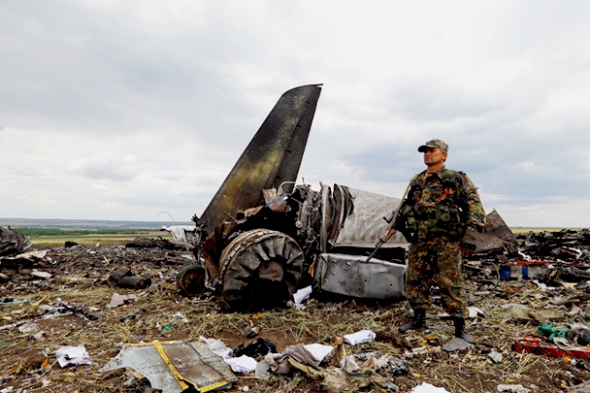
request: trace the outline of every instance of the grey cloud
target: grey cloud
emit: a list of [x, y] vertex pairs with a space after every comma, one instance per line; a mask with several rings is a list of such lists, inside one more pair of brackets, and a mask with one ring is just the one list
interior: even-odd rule
[[81, 159], [75, 162], [72, 166], [73, 171], [91, 179], [107, 179], [117, 181], [128, 181], [134, 179], [140, 171], [135, 157], [130, 155], [119, 157], [106, 154], [97, 153], [91, 156]]
[[[10, 169], [3, 178], [27, 180], [29, 189], [37, 181], [53, 179], [52, 199], [75, 204], [72, 180], [106, 187], [113, 181], [126, 193], [96, 195], [96, 206], [111, 206], [110, 215], [157, 213], [167, 206], [183, 210], [186, 216], [203, 209], [281, 94], [294, 86], [311, 83], [325, 83], [300, 175], [330, 179], [359, 188], [386, 187], [391, 183], [402, 184], [425, 167], [415, 147], [434, 136], [451, 144], [449, 167], [466, 171], [487, 194], [500, 196], [516, 207], [529, 203], [554, 203], [556, 195], [574, 200], [588, 194], [587, 174], [590, 169], [588, 131], [590, 120], [582, 103], [588, 101], [586, 78], [590, 60], [585, 41], [590, 31], [590, 5], [580, 1], [568, 2], [568, 7], [541, 0], [533, 9], [525, 3], [504, 2], [442, 5], [438, 2], [402, 3], [370, 2], [359, 9], [356, 3], [202, 1], [198, 2], [104, 1], [38, 3], [27, 0], [0, 4], [0, 119], [2, 139], [19, 143], [20, 129], [47, 135], [43, 142], [29, 140], [17, 159], [34, 164], [9, 167], [8, 147], [0, 145], [0, 165]], [[35, 171], [59, 155], [80, 157], [80, 151], [99, 144], [99, 153], [74, 161], [67, 169], [77, 177], [59, 176], [58, 164], [35, 175]], [[97, 214], [79, 207], [70, 214]], [[6, 208], [14, 209], [21, 202], [6, 200]], [[518, 166], [528, 162], [535, 163], [535, 169]], [[189, 187], [177, 184], [190, 178]], [[43, 214], [37, 207], [30, 214]]]

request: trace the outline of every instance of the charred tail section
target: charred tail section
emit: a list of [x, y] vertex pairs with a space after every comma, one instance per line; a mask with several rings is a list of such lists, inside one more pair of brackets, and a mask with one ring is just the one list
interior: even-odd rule
[[291, 192], [300, 167], [321, 90], [321, 85], [307, 85], [292, 89], [283, 94], [241, 156], [198, 221], [208, 232], [227, 219], [227, 212], [233, 212], [260, 205], [263, 201], [261, 190], [280, 187], [284, 182], [283, 192]]

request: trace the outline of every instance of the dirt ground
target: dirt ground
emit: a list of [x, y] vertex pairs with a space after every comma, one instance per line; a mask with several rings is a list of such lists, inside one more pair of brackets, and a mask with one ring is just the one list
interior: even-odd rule
[[[127, 249], [123, 247], [94, 247], [52, 248], [43, 260], [34, 262], [1, 260], [0, 271], [4, 276], [0, 285], [0, 392], [151, 392], [150, 384], [128, 368], [102, 373], [99, 369], [116, 355], [125, 343], [197, 339], [201, 336], [219, 339], [231, 348], [254, 341], [245, 334], [253, 328], [276, 345], [278, 353], [293, 344], [334, 343], [338, 337], [368, 328], [377, 334], [376, 341], [356, 346], [345, 346], [349, 354], [377, 351], [408, 361], [410, 373], [392, 378], [401, 392], [410, 392], [412, 388], [425, 382], [452, 392], [498, 392], [498, 385], [521, 385], [533, 392], [563, 392], [590, 379], [590, 363], [580, 358], [562, 358], [514, 352], [512, 345], [515, 338], [537, 336], [538, 320], [515, 317], [501, 307], [506, 304], [519, 303], [552, 315], [547, 319], [557, 324], [576, 321], [583, 323], [589, 313], [586, 292], [565, 287], [547, 291], [528, 280], [504, 281], [482, 279], [471, 275], [475, 270], [466, 269], [467, 285], [474, 297], [474, 306], [482, 310], [485, 317], [469, 319], [468, 329], [479, 342], [467, 350], [449, 353], [440, 347], [452, 338], [452, 322], [440, 317], [442, 310], [436, 303], [428, 313], [429, 331], [400, 335], [396, 327], [408, 320], [408, 308], [404, 301], [369, 301], [318, 294], [306, 302], [304, 310], [288, 307], [253, 314], [230, 312], [220, 297], [209, 294], [193, 299], [181, 295], [175, 286], [175, 277], [191, 253], [158, 249]], [[255, 379], [254, 375], [238, 375], [238, 383], [229, 391], [274, 392], [329, 392], [328, 387], [298, 371], [288, 377], [273, 375], [270, 380]], [[109, 274], [121, 266], [128, 266], [134, 274], [151, 276], [152, 286], [142, 290], [111, 288], [105, 284]], [[84, 345], [94, 364], [61, 368], [56, 362], [55, 352], [59, 347]], [[106, 307], [114, 293], [137, 296], [136, 300], [112, 309]], [[329, 358], [320, 366], [325, 369], [338, 366], [336, 358]], [[51, 274], [52, 278], [40, 278], [30, 275], [34, 270]], [[569, 316], [573, 304], [577, 304], [582, 312]], [[502, 354], [502, 359], [497, 362], [490, 357], [491, 352]], [[363, 391], [385, 391], [374, 385], [369, 385]], [[173, 317], [178, 312], [188, 319], [188, 323]], [[559, 303], [554, 299], [569, 299]]]

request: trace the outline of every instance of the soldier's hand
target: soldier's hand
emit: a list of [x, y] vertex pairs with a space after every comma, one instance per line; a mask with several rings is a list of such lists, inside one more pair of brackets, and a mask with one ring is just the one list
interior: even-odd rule
[[463, 244], [461, 247], [461, 252], [462, 256], [466, 257], [470, 255], [474, 254], [475, 250], [474, 248], [464, 246]]
[[396, 232], [396, 230], [394, 229], [392, 229], [388, 231], [386, 230], [380, 237], [380, 238], [383, 242], [387, 242]]
[[476, 248], [476, 243], [475, 232], [471, 230], [467, 230], [462, 240], [461, 245], [461, 252], [463, 256], [467, 256], [471, 255], [475, 252]]

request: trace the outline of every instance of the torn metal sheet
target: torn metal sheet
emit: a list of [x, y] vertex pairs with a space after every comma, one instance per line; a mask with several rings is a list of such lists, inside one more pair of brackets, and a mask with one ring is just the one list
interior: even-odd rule
[[145, 376], [150, 382], [152, 388], [159, 389], [164, 393], [179, 393], [192, 386], [200, 392], [205, 392], [213, 390], [230, 388], [237, 379], [223, 359], [208, 349], [202, 346], [196, 341], [172, 341], [168, 342], [156, 342], [140, 344], [129, 344], [122, 349], [119, 354], [103, 367], [100, 371], [103, 372], [128, 367]]
[[516, 250], [518, 246], [518, 242], [515, 235], [510, 229], [496, 210], [495, 209], [486, 216], [486, 223], [484, 233], [475, 233], [476, 243], [476, 253], [483, 252], [501, 251], [506, 250], [512, 252]]
[[184, 242], [191, 244], [195, 244], [197, 237], [196, 232], [197, 234], [197, 227], [189, 225], [169, 225], [171, 226], [162, 225], [161, 231], [166, 231], [172, 235], [172, 238], [177, 241]]
[[[383, 218], [391, 216], [392, 211], [399, 205], [400, 199], [335, 184], [333, 196], [330, 196], [330, 187], [322, 187], [322, 199], [325, 203], [329, 198], [335, 200], [332, 204], [324, 203], [322, 207], [322, 218], [321, 241], [324, 251], [329, 249], [326, 243], [330, 243], [331, 248], [342, 247], [373, 248], [376, 242], [387, 227], [387, 223]], [[387, 243], [383, 244], [382, 248], [402, 247], [406, 248], [409, 244], [401, 233], [396, 233]], [[337, 208], [330, 217], [329, 209], [331, 205]], [[331, 232], [335, 234], [331, 238], [326, 235]], [[334, 228], [330, 232], [329, 227]]]
[[407, 267], [404, 265], [373, 259], [368, 263], [364, 262], [367, 257], [350, 255], [322, 253], [316, 263], [314, 279], [319, 289], [329, 292], [356, 297], [380, 299], [405, 296], [405, 274]]
[[519, 244], [519, 249], [525, 253], [518, 252], [522, 255], [527, 254], [527, 257], [533, 259], [548, 259], [559, 260], [567, 262], [590, 262], [590, 229], [583, 229], [578, 231], [571, 230], [532, 232], [520, 234], [517, 237]]
[[307, 85], [292, 89], [283, 94], [241, 156], [198, 221], [208, 232], [228, 218], [228, 213], [246, 209], [260, 205], [263, 201], [262, 189], [278, 188], [284, 183], [288, 184], [284, 192], [291, 192], [298, 173], [307, 142], [313, 118], [321, 90], [321, 85]]
[[0, 256], [6, 256], [24, 253], [32, 248], [32, 243], [30, 237], [15, 231], [10, 228], [0, 226]]

